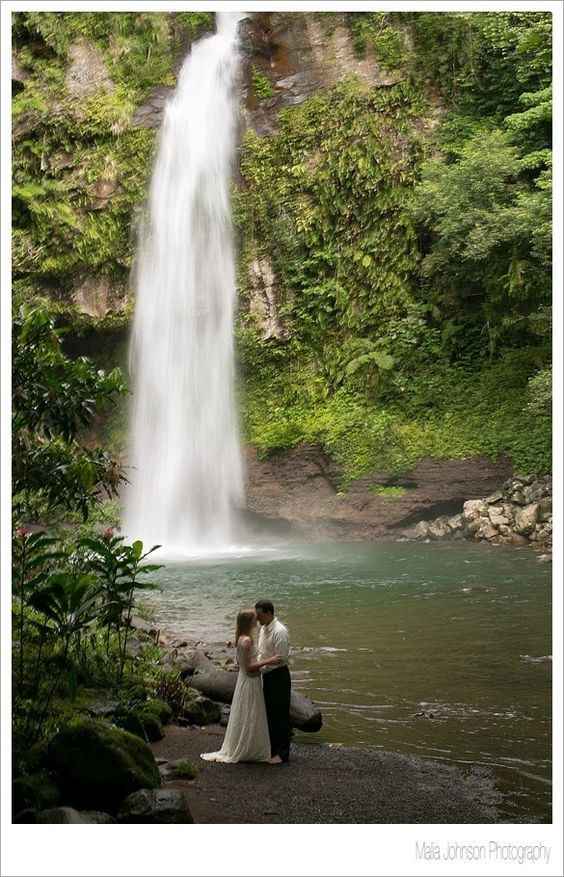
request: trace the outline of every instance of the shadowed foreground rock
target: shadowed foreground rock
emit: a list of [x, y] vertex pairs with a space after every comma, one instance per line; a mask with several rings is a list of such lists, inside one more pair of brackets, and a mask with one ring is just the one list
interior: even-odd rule
[[80, 812], [70, 807], [64, 806], [43, 811], [37, 815], [36, 824], [111, 824], [116, 822], [109, 814], [98, 811], [86, 811]]
[[160, 785], [160, 774], [151, 750], [145, 742], [130, 733], [95, 720], [86, 719], [74, 722], [57, 734], [49, 744], [48, 753], [49, 765], [57, 776], [65, 803], [87, 808], [115, 811], [126, 796], [140, 789], [155, 788]]
[[127, 797], [123, 803], [118, 816], [120, 822], [131, 824], [136, 823], [167, 824], [190, 824], [194, 821], [191, 814], [187, 796], [185, 792], [173, 789], [159, 790], [142, 789]]
[[[232, 701], [237, 678], [237, 672], [224, 670], [219, 668], [200, 651], [193, 654], [192, 662], [194, 671], [189, 684], [195, 689], [213, 700], [228, 704]], [[322, 714], [312, 702], [292, 689], [290, 709], [290, 722], [292, 727], [297, 728], [303, 731], [314, 732], [319, 731], [322, 726]]]

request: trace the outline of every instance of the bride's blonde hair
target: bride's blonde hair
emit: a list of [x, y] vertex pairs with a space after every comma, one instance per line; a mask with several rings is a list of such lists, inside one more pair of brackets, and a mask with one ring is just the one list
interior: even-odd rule
[[256, 622], [256, 615], [254, 610], [242, 610], [237, 615], [235, 639], [235, 644], [237, 644], [240, 636], [245, 635], [252, 636], [252, 632]]

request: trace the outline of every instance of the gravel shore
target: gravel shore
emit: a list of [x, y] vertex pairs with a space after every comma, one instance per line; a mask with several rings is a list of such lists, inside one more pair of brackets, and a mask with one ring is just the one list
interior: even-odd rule
[[155, 757], [171, 761], [182, 758], [190, 760], [198, 769], [197, 779], [165, 781], [165, 787], [185, 789], [189, 795], [191, 810], [195, 823], [281, 824], [356, 823], [489, 823], [504, 821], [496, 810], [502, 796], [495, 788], [493, 773], [484, 769], [473, 769], [463, 773], [459, 768], [439, 762], [375, 750], [316, 745], [293, 744], [290, 764], [277, 766], [250, 764], [227, 765], [205, 762], [199, 756], [201, 752], [212, 751], [221, 748], [224, 729], [218, 726], [202, 728], [168, 726], [164, 739], [152, 745]]

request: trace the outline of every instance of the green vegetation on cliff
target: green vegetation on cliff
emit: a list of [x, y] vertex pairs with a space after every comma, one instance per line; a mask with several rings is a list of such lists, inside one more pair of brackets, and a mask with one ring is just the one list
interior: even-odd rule
[[[357, 51], [400, 73], [399, 85], [370, 89], [354, 81], [342, 83], [281, 114], [278, 134], [265, 139], [249, 133], [243, 143], [241, 167], [243, 182], [235, 196], [235, 214], [243, 241], [240, 286], [252, 304], [241, 316], [239, 331], [246, 436], [265, 454], [304, 441], [319, 441], [342, 464], [345, 482], [372, 469], [406, 471], [423, 456], [456, 457], [509, 454], [518, 470], [526, 472], [551, 470], [550, 379], [550, 168], [550, 16], [543, 13], [396, 14], [354, 13], [348, 17]], [[277, 279], [278, 313], [285, 327], [279, 338], [263, 339], [252, 303], [258, 292], [248, 270], [252, 261], [270, 263]]]
[[[406, 471], [422, 456], [510, 455], [516, 468], [526, 472], [550, 470], [551, 18], [544, 12], [439, 13], [356, 13], [322, 15], [325, 38], [346, 23], [356, 55], [384, 71], [395, 84], [371, 87], [353, 77], [326, 88], [278, 114], [275, 135], [245, 134], [240, 151], [240, 179], [232, 197], [240, 245], [238, 342], [244, 436], [265, 454], [303, 442], [320, 442], [342, 465], [344, 482], [370, 470]], [[47, 296], [104, 365], [113, 358], [91, 336], [122, 342], [133, 304], [124, 300], [153, 159], [156, 128], [139, 123], [136, 114], [158, 90], [174, 85], [179, 64], [191, 41], [213, 26], [213, 13], [25, 13], [15, 15], [14, 46], [18, 68], [14, 104], [14, 285], [24, 296]], [[251, 58], [247, 75], [251, 95], [263, 108], [279, 92]], [[105, 431], [106, 440], [123, 447], [123, 414], [116, 414]], [[260, 303], [263, 278], [273, 277], [270, 304]], [[260, 309], [274, 313], [275, 331], [264, 332]], [[88, 311], [101, 316], [79, 315], [72, 299], [86, 301]], [[84, 79], [98, 84], [79, 96]]]
[[194, 38], [213, 27], [213, 13], [63, 13], [38, 11], [15, 14], [13, 36], [19, 88], [13, 98], [13, 273], [17, 288], [50, 294], [67, 310], [70, 296], [83, 280], [95, 276], [106, 283], [112, 306], [123, 296], [132, 263], [138, 219], [144, 203], [153, 160], [155, 130], [132, 123], [135, 112], [155, 87], [175, 85], [177, 64]]

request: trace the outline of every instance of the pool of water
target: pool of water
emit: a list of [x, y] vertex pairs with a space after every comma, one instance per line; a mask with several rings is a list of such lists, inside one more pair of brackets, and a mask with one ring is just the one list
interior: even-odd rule
[[453, 762], [494, 768], [500, 788], [505, 792], [504, 816], [550, 822], [551, 786], [551, 566], [539, 563], [532, 550], [458, 543], [450, 544], [360, 544], [356, 543], [281, 547], [219, 558], [170, 561], [156, 574], [161, 590], [149, 596], [163, 627], [210, 644], [232, 640], [236, 612], [262, 597], [273, 600], [278, 616], [287, 624], [291, 636], [293, 685], [321, 705], [325, 724], [319, 735], [298, 734], [300, 741], [376, 747]]

